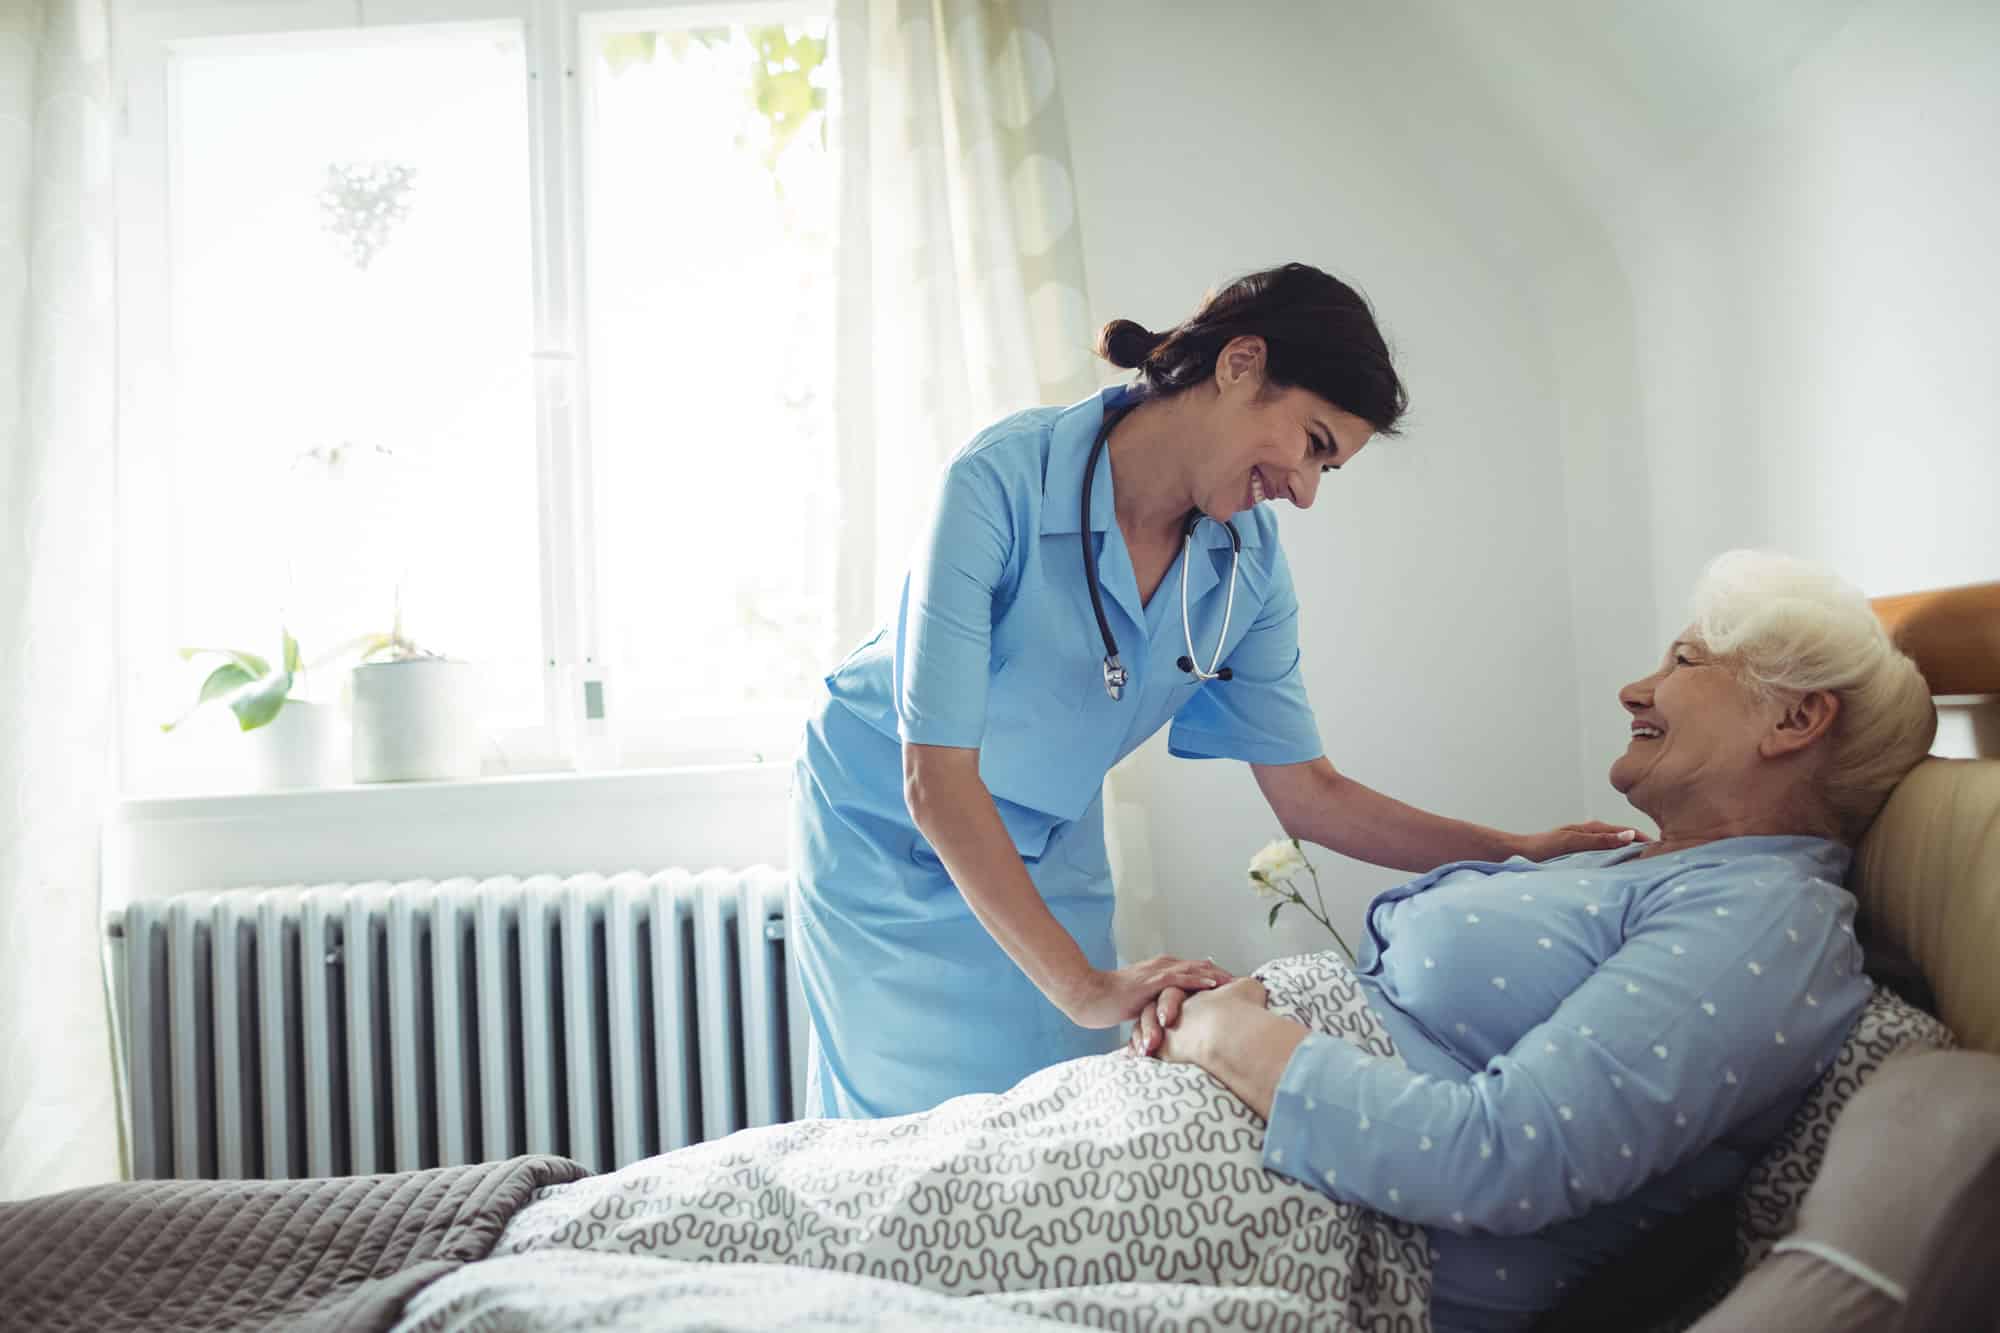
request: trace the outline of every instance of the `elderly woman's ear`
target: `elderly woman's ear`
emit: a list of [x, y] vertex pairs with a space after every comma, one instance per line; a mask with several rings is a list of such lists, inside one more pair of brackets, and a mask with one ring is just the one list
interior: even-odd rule
[[1830, 732], [1840, 711], [1840, 698], [1832, 692], [1824, 689], [1806, 691], [1788, 705], [1762, 740], [1759, 750], [1765, 758], [1775, 759], [1806, 750]]

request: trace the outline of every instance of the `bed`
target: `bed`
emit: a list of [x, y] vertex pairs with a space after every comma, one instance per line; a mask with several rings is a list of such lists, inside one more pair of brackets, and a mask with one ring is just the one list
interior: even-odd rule
[[[1221, 1146], [1215, 1176], [1184, 1192], [1262, 1211], [1211, 1218], [1220, 1230], [1248, 1226], [1294, 1243], [1288, 1255], [1229, 1254], [1196, 1227], [1148, 1264], [1119, 1266], [1118, 1253], [1146, 1238], [1120, 1234], [1092, 1261], [1083, 1232], [1026, 1286], [969, 1271], [949, 1295], [877, 1275], [559, 1252], [495, 1254], [508, 1225], [538, 1200], [590, 1182], [577, 1164], [551, 1157], [331, 1181], [131, 1182], [0, 1205], [0, 1323], [31, 1328], [335, 1328], [798, 1327], [1044, 1328], [1049, 1321], [1132, 1327], [1423, 1328], [1420, 1243], [1407, 1225], [1370, 1215], [1339, 1220], [1251, 1177], [1225, 1174], [1261, 1126], [1220, 1106], [1209, 1134]], [[2000, 760], [1929, 759], [1901, 785], [1858, 851], [1854, 882], [1872, 952], [1908, 993], [1928, 1001], [1966, 1049], [1915, 1054], [1904, 1048], [1942, 1044], [1915, 1018], [1828, 1075], [1826, 1095], [1794, 1119], [1795, 1153], [1766, 1172], [1771, 1208], [1694, 1214], [1581, 1292], [1543, 1327], [1741, 1330], [1995, 1327], [2000, 1290], [2000, 986], [1991, 959], [2000, 934]], [[1941, 695], [2000, 694], [2000, 583], [1877, 602]], [[1322, 1005], [1312, 1021], [1364, 1044], [1379, 1040], [1330, 975], [1297, 975], [1293, 1003]], [[950, 1227], [885, 1242], [918, 1267], [950, 1250]], [[756, 1153], [699, 1159], [718, 1181], [752, 1181]], [[1161, 1188], [1158, 1163], [1131, 1163], [1131, 1189]], [[1056, 1199], [1049, 1228], [1086, 1216], [1088, 1207]], [[716, 1223], [730, 1200], [718, 1193], [713, 1210], [681, 1210], [695, 1222]], [[1095, 1171], [1103, 1148], [1082, 1140], [1067, 1150]], [[1142, 1114], [1145, 1088], [1137, 1100], [1104, 1115]], [[1307, 1261], [1307, 1253], [1331, 1249], [1337, 1262]], [[553, 1225], [591, 1225], [588, 1211]], [[1118, 1209], [1098, 1209], [1115, 1231]]]

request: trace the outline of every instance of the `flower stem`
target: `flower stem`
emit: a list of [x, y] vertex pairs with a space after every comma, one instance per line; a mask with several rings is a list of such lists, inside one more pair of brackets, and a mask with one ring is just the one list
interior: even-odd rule
[[1308, 860], [1304, 865], [1312, 879], [1316, 899], [1320, 909], [1318, 918], [1333, 937], [1350, 962], [1355, 961], [1355, 956], [1338, 931], [1330, 922], [1330, 914], [1326, 908], [1316, 870]]

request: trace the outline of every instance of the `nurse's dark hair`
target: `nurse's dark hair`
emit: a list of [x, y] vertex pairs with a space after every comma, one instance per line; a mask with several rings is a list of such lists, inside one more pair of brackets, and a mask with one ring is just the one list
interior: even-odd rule
[[1102, 328], [1097, 353], [1113, 365], [1140, 371], [1147, 389], [1160, 396], [1172, 396], [1211, 379], [1221, 349], [1238, 336], [1256, 335], [1266, 342], [1266, 380], [1274, 388], [1300, 387], [1371, 424], [1379, 434], [1392, 435], [1409, 402], [1384, 338], [1365, 299], [1349, 285], [1310, 265], [1293, 263], [1243, 276], [1210, 293], [1189, 320], [1158, 334], [1130, 320], [1113, 320]]

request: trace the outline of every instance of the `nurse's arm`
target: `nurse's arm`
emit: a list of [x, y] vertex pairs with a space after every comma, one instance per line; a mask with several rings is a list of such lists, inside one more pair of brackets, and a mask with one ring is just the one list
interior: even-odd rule
[[1392, 798], [1339, 773], [1325, 756], [1307, 762], [1287, 765], [1250, 765], [1262, 792], [1287, 836], [1317, 843], [1354, 859], [1420, 873], [1455, 860], [1502, 861], [1524, 852], [1522, 839], [1495, 829], [1435, 815]]
[[1536, 835], [1518, 835], [1433, 814], [1406, 804], [1340, 774], [1325, 757], [1288, 765], [1250, 765], [1261, 790], [1287, 836], [1316, 843], [1352, 858], [1407, 871], [1424, 872], [1454, 861], [1504, 861], [1518, 854], [1537, 861], [1581, 851], [1614, 849], [1632, 842], [1634, 833], [1610, 824], [1594, 823], [1570, 825]]
[[978, 772], [978, 749], [904, 743], [904, 795], [915, 825], [936, 851], [945, 868], [982, 925], [1036, 987], [1071, 1020], [1085, 1027], [1109, 1027], [1130, 1018], [1168, 985], [1200, 990], [1230, 979], [1227, 973], [1211, 964], [1163, 957], [1107, 973], [1096, 970], [1081, 947], [1050, 911], [1024, 865]]

